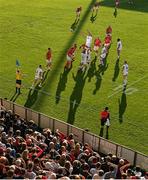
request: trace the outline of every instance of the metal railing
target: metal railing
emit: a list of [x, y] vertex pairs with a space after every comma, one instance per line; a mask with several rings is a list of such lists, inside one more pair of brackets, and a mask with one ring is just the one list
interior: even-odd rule
[[52, 117], [46, 116], [47, 115], [31, 110], [33, 109], [26, 108], [20, 105], [18, 105], [10, 101], [3, 99], [1, 99], [1, 105], [3, 105], [6, 109], [7, 110], [11, 110], [15, 113], [19, 114], [20, 116], [26, 120], [30, 120], [30, 119], [34, 120], [35, 123], [42, 128], [47, 128], [49, 127], [54, 133], [56, 129], [59, 129], [66, 135], [70, 134], [68, 133], [73, 133], [76, 141], [78, 141], [82, 143], [87, 143], [91, 145], [93, 149], [94, 150], [104, 154], [108, 154], [110, 152], [115, 155], [126, 159], [134, 166], [138, 165], [142, 168], [148, 170], [148, 156], [121, 145], [105, 139], [94, 134], [86, 131], [64, 122], [59, 120]]

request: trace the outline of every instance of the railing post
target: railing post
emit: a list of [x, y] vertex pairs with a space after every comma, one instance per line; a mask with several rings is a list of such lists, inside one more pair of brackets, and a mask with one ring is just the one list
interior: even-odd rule
[[69, 134], [69, 123], [67, 126], [67, 138]]
[[99, 140], [98, 144], [99, 142], [98, 148], [98, 152], [100, 152], [100, 147], [101, 139], [99, 135]]
[[25, 117], [26, 123], [28, 121], [27, 116], [27, 108], [25, 108]]
[[55, 119], [53, 119], [53, 127], [52, 131], [55, 132]]
[[84, 140], [85, 132], [83, 129], [82, 140], [83, 145], [84, 144]]
[[134, 156], [134, 160], [133, 165], [136, 166], [137, 158], [137, 152], [135, 152]]
[[40, 128], [41, 121], [40, 123], [41, 119], [41, 115], [42, 114], [38, 113], [38, 125]]
[[117, 158], [118, 150], [118, 145], [116, 145], [116, 156]]
[[[15, 107], [14, 102], [12, 107], [13, 115], [15, 112]], [[17, 114], [18, 114], [18, 113], [17, 112]]]

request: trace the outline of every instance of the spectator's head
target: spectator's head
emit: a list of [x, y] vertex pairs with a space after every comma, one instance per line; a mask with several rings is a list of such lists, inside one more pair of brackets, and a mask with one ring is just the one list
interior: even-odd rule
[[4, 152], [4, 148], [0, 147], [0, 156], [3, 156]]
[[20, 136], [21, 135], [21, 131], [19, 130], [16, 131], [16, 136]]
[[122, 179], [127, 179], [127, 174], [126, 173], [122, 173], [121, 178]]
[[144, 179], [148, 179], [148, 172], [146, 172], [144, 177], [146, 178]]
[[22, 166], [20, 165], [22, 164], [21, 159], [17, 159], [15, 162], [16, 166], [18, 167]]
[[119, 162], [120, 165], [124, 165], [124, 159], [120, 159]]
[[99, 177], [103, 177], [104, 173], [104, 172], [101, 168], [98, 173]]
[[29, 161], [28, 164], [28, 170], [31, 171], [32, 171], [34, 167], [34, 163], [31, 161]]
[[7, 179], [13, 179], [14, 174], [14, 170], [11, 169], [7, 171]]
[[57, 179], [56, 176], [56, 174], [55, 173], [52, 173], [49, 175], [49, 179]]
[[94, 174], [92, 179], [95, 180], [93, 179], [98, 179], [96, 180], [100, 179], [100, 178], [98, 174]]
[[51, 163], [50, 162], [46, 162], [45, 165], [45, 169], [49, 171], [53, 171], [54, 169]]
[[55, 144], [52, 142], [50, 142], [49, 145], [49, 149], [54, 149], [55, 148]]

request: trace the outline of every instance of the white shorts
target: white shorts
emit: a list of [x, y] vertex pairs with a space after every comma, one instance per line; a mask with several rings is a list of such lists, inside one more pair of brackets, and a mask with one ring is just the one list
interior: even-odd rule
[[98, 51], [99, 50], [99, 46], [94, 46], [94, 51]]
[[71, 57], [67, 55], [67, 61], [72, 61], [72, 58]]
[[35, 80], [41, 80], [41, 78], [37, 76], [35, 76]]
[[89, 42], [88, 41], [85, 45], [89, 48], [91, 48], [91, 43]]
[[50, 59], [51, 60], [46, 59], [46, 61], [47, 65], [51, 65], [52, 60]]
[[123, 76], [127, 76], [128, 74], [128, 72], [123, 72]]
[[106, 57], [106, 53], [104, 53], [99, 56], [103, 59]]
[[105, 47], [109, 47], [110, 45], [110, 43], [105, 43], [104, 45]]

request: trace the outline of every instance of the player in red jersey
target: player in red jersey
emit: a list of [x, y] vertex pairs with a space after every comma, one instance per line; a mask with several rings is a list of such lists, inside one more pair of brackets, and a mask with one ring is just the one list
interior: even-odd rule
[[100, 41], [99, 37], [97, 37], [94, 42], [94, 46], [95, 56], [96, 59], [98, 56], [98, 51], [101, 46], [101, 39]]
[[65, 67], [65, 68], [70, 69], [72, 65], [72, 61], [73, 62], [75, 57], [75, 53], [77, 46], [75, 43], [67, 52], [67, 61]]
[[46, 64], [47, 62], [46, 66], [48, 70], [50, 70], [52, 62], [52, 59], [51, 48], [48, 48], [48, 52], [46, 54]]
[[106, 34], [109, 35], [107, 34], [111, 35], [112, 33], [112, 27], [110, 26], [108, 26], [106, 30]]
[[111, 35], [108, 34], [105, 38], [104, 40], [104, 44], [107, 50], [107, 54], [110, 47], [112, 39]]

